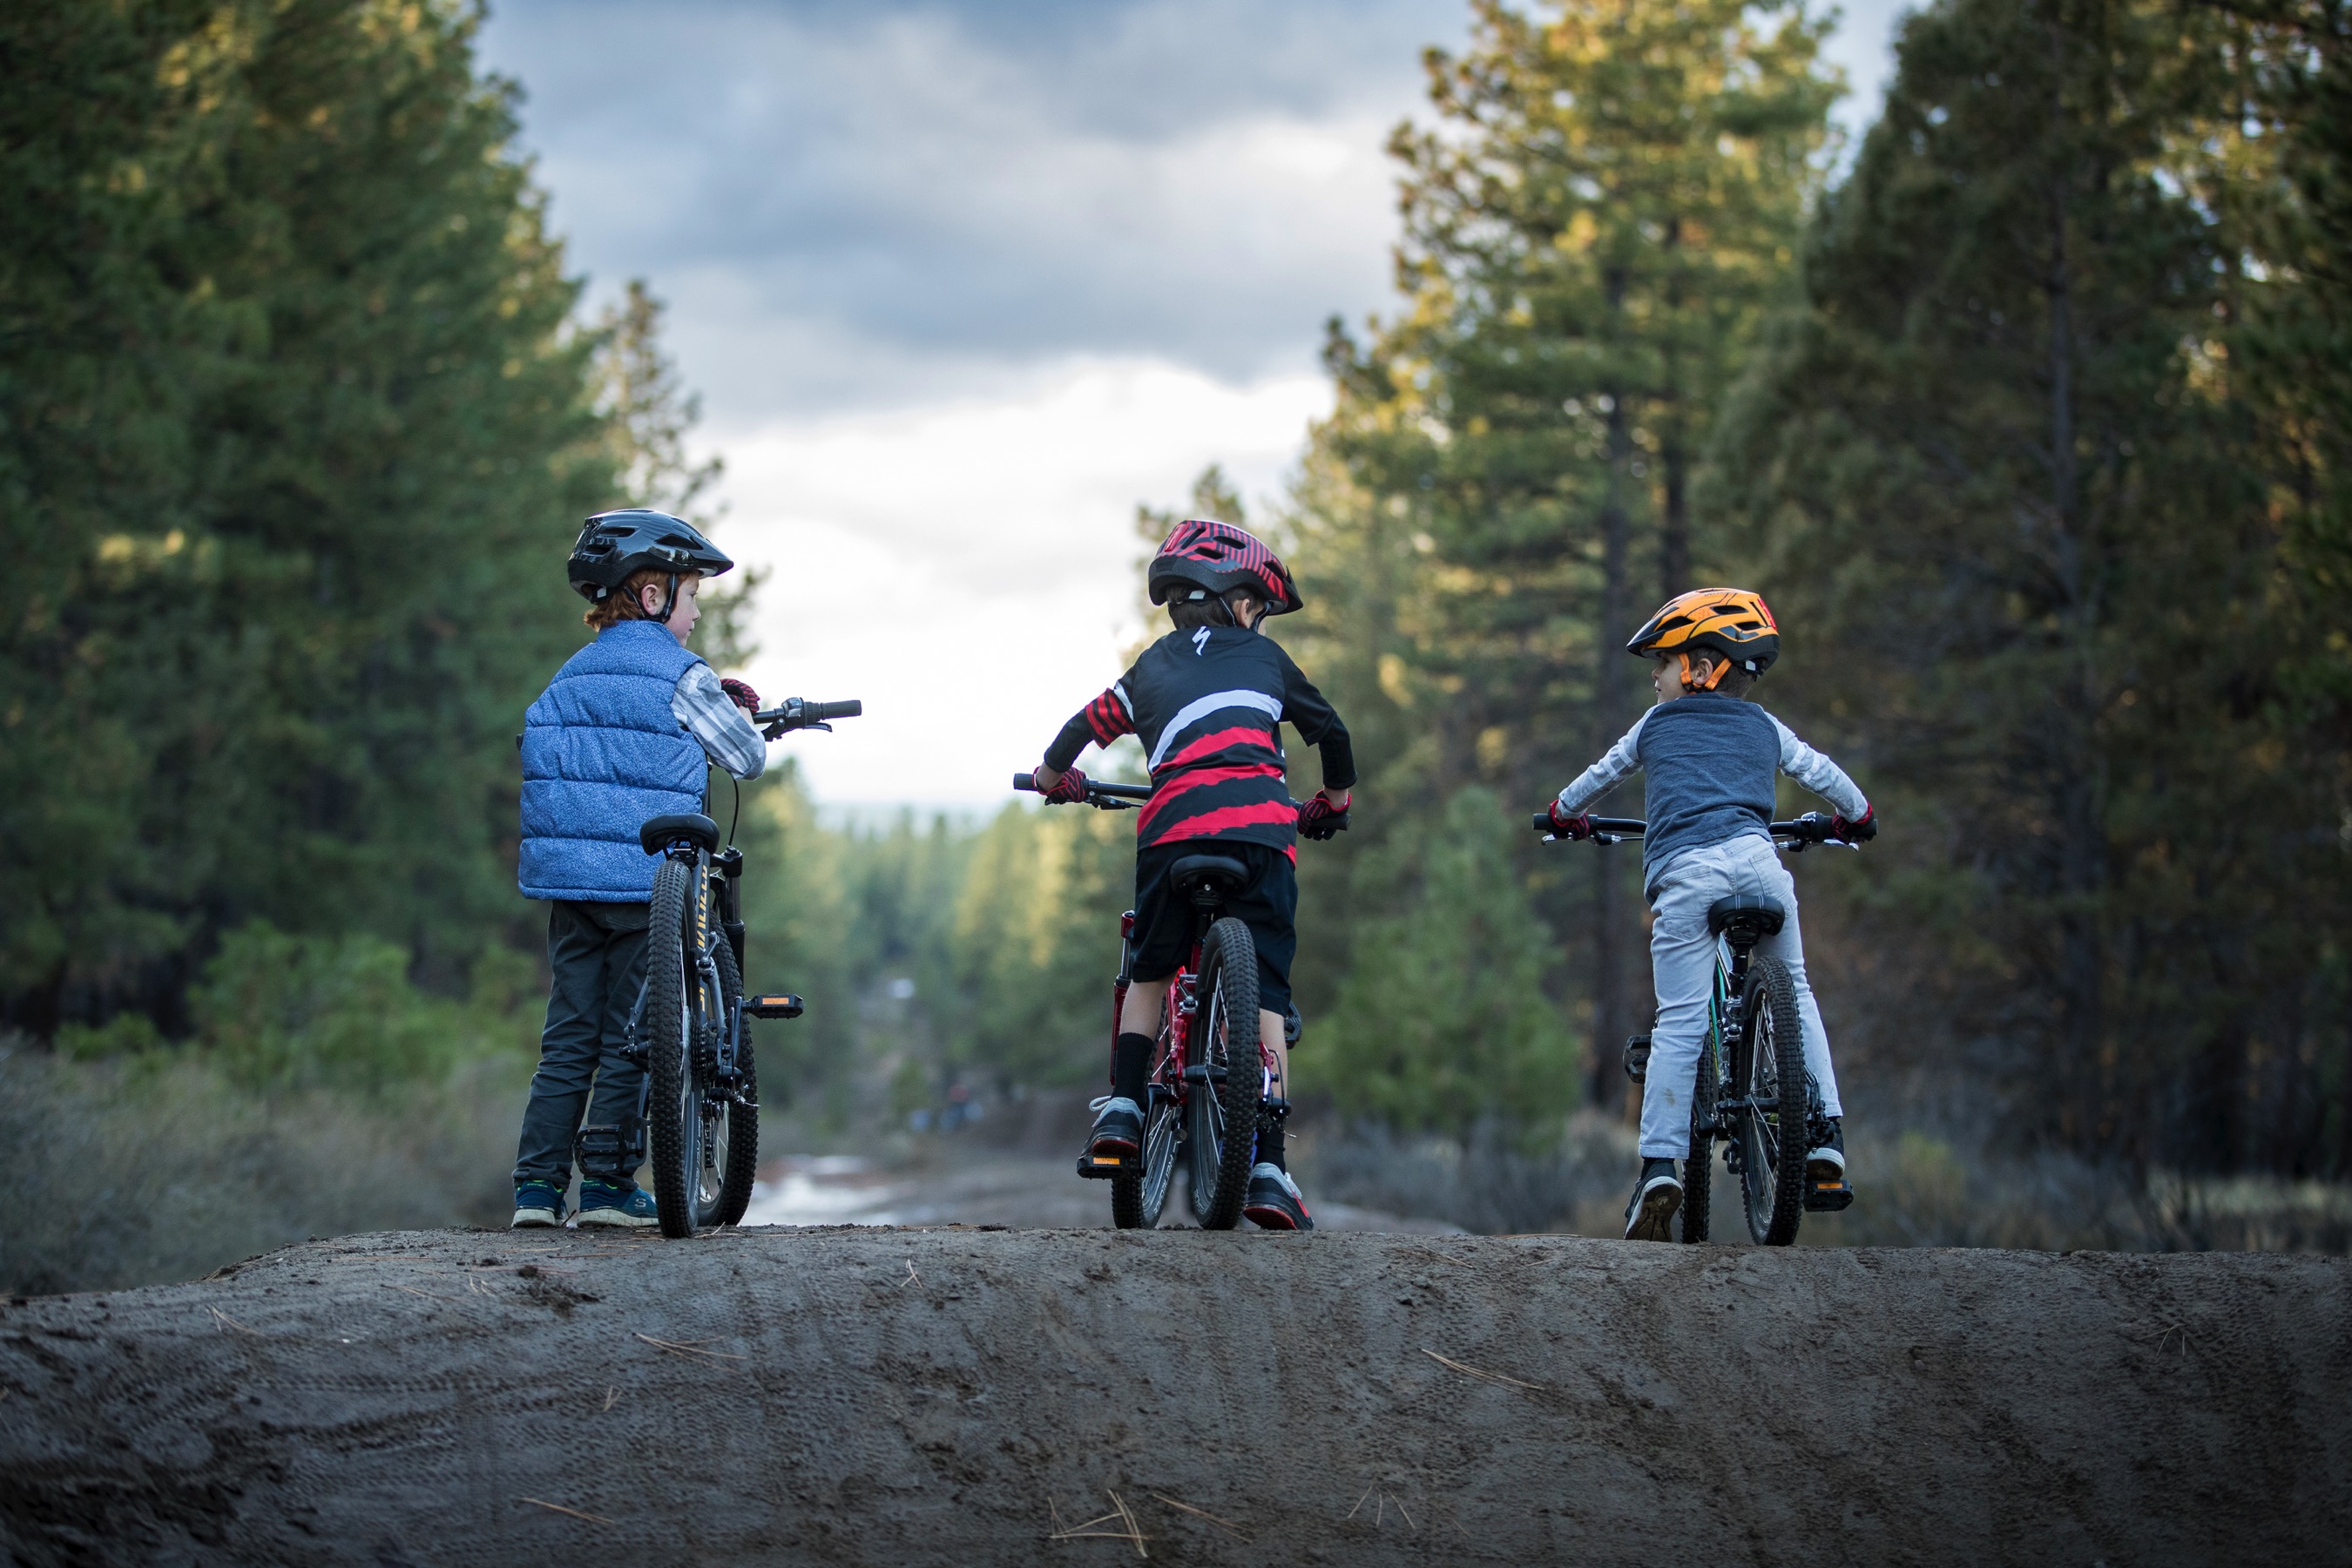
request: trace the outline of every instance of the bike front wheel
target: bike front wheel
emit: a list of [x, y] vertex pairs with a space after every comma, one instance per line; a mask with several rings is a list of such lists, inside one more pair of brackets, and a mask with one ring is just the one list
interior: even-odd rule
[[1735, 1049], [1733, 1079], [1739, 1100], [1733, 1132], [1740, 1157], [1742, 1192], [1749, 1234], [1759, 1244], [1783, 1247], [1794, 1241], [1801, 1219], [1806, 1146], [1808, 1084], [1803, 1059], [1801, 1020], [1791, 977], [1779, 959], [1759, 956], [1750, 966], [1743, 995], [1741, 1025]]
[[713, 1225], [734, 1225], [740, 1220], [749, 1205], [758, 1167], [759, 1118], [755, 1067], [750, 1019], [740, 1016], [741, 982], [732, 945], [723, 938], [715, 944], [722, 1010], [717, 1022], [721, 1029], [731, 1024], [738, 1031], [735, 1062], [736, 1080], [723, 1105], [704, 1107], [705, 1126], [709, 1130], [704, 1152], [704, 1176], [697, 1185], [707, 1188], [716, 1177], [716, 1191], [706, 1221]]
[[1113, 1220], [1118, 1228], [1154, 1228], [1160, 1222], [1172, 1182], [1179, 1147], [1183, 1141], [1184, 1107], [1171, 1096], [1161, 1090], [1153, 1094], [1146, 1122], [1139, 1173], [1112, 1178]]
[[1702, 1042], [1696, 1075], [1689, 1155], [1685, 1165], [1684, 1194], [1680, 1209], [1680, 1237], [1684, 1243], [1700, 1243], [1708, 1240], [1711, 1209], [1713, 1126], [1721, 1087], [1720, 1053], [1715, 1027], [1711, 1025]]
[[1257, 964], [1252, 935], [1241, 921], [1228, 917], [1213, 922], [1202, 946], [1202, 962], [1196, 990], [1198, 1008], [1187, 1049], [1187, 1068], [1207, 1068], [1205, 1075], [1188, 1074], [1189, 1197], [1192, 1211], [1204, 1229], [1231, 1229], [1239, 1222], [1255, 1157], [1259, 1103], [1265, 1088], [1259, 1047]]

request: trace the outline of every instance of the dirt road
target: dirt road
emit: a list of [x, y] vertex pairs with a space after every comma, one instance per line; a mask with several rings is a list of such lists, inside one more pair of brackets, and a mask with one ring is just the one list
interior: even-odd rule
[[196, 1284], [11, 1304], [0, 1311], [0, 1542], [14, 1563], [1111, 1564], [1144, 1552], [1159, 1563], [2183, 1563], [2339, 1560], [2352, 1531], [2352, 1264], [2332, 1258], [1652, 1247], [1572, 1239], [946, 1229], [742, 1230], [684, 1244], [562, 1234], [391, 1233], [300, 1246]]

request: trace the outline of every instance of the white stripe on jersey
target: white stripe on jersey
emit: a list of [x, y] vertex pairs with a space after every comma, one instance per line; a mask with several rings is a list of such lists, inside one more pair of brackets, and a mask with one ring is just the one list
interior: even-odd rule
[[1236, 689], [1209, 694], [1186, 704], [1167, 724], [1147, 764], [1150, 769], [1156, 770], [1175, 741], [1188, 726], [1221, 709], [1247, 708], [1266, 713], [1279, 723], [1284, 710], [1280, 698], [1255, 689]]

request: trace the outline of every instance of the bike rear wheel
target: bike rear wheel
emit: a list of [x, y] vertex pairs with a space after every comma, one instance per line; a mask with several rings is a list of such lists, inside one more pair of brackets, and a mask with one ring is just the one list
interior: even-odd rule
[[1265, 1088], [1258, 1037], [1258, 988], [1255, 946], [1247, 927], [1236, 918], [1214, 921], [1202, 943], [1194, 1025], [1188, 1046], [1187, 1065], [1209, 1068], [1206, 1083], [1188, 1073], [1190, 1205], [1203, 1229], [1231, 1229], [1239, 1222], [1255, 1157], [1259, 1103]]
[[645, 1002], [642, 1016], [651, 1081], [647, 1114], [654, 1190], [662, 1234], [673, 1239], [691, 1237], [696, 1226], [695, 1197], [703, 1162], [701, 1090], [695, 1067], [696, 1027], [694, 994], [701, 988], [694, 962], [693, 868], [687, 862], [666, 858], [657, 870], [652, 894], [646, 960]]
[[1743, 995], [1742, 1018], [1734, 1060], [1734, 1081], [1742, 1103], [1734, 1128], [1740, 1156], [1742, 1190], [1749, 1234], [1759, 1244], [1783, 1247], [1794, 1241], [1801, 1220], [1806, 1146], [1807, 1079], [1803, 1060], [1801, 1020], [1790, 975], [1779, 959], [1759, 956], [1750, 966]]
[[739, 1031], [736, 1053], [737, 1091], [713, 1117], [706, 1107], [706, 1123], [715, 1133], [706, 1151], [706, 1170], [718, 1173], [718, 1194], [706, 1221], [715, 1226], [740, 1223], [751, 1198], [758, 1164], [759, 1130], [756, 1076], [750, 1019], [740, 1016], [741, 982], [732, 945], [723, 938], [715, 944], [722, 1011], [717, 1022], [722, 1030], [731, 1022]]
[[1704, 1130], [1712, 1126], [1720, 1087], [1719, 1053], [1715, 1028], [1711, 1026], [1702, 1043], [1696, 1074], [1689, 1156], [1685, 1164], [1684, 1194], [1680, 1209], [1681, 1239], [1685, 1244], [1707, 1241], [1711, 1216], [1712, 1132]]

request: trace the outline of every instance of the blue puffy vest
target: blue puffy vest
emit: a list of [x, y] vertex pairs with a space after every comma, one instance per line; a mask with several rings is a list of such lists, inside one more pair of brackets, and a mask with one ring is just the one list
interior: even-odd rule
[[700, 660], [658, 623], [639, 620], [613, 625], [568, 660], [527, 713], [522, 746], [520, 889], [530, 899], [616, 902], [649, 900], [658, 860], [642, 850], [637, 831], [653, 816], [702, 811], [708, 763], [703, 751], [669, 706], [679, 677]]

